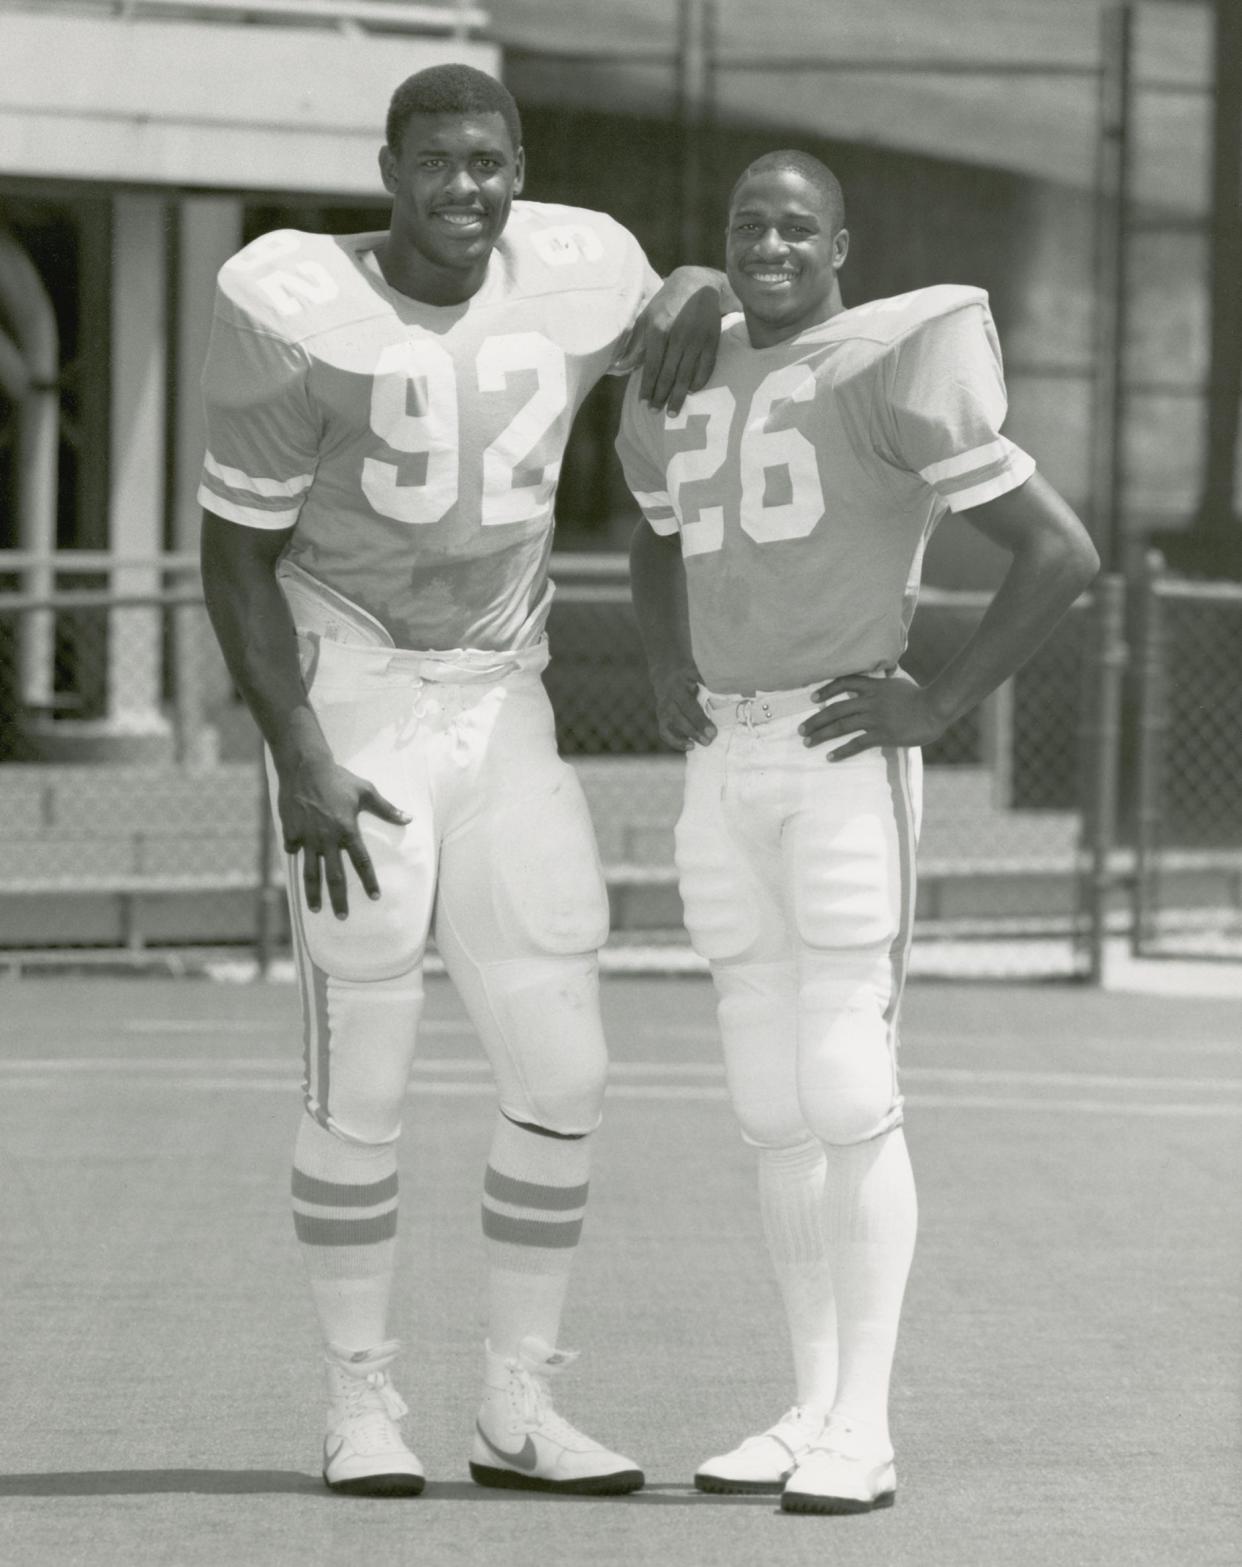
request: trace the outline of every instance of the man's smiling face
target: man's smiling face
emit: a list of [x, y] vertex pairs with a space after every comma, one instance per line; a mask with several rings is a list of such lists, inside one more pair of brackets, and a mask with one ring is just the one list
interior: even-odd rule
[[817, 185], [792, 169], [769, 169], [742, 179], [731, 201], [726, 246], [726, 263], [729, 281], [747, 316], [752, 343], [759, 347], [782, 341], [834, 315], [842, 308], [836, 277], [848, 249], [848, 232], [837, 226], [834, 206]]
[[393, 201], [391, 234], [416, 269], [469, 275], [485, 270], [488, 259], [507, 222], [513, 198], [522, 189], [523, 153], [514, 147], [504, 117], [498, 113], [466, 114], [413, 114], [405, 123], [399, 149], [383, 148], [380, 169]]

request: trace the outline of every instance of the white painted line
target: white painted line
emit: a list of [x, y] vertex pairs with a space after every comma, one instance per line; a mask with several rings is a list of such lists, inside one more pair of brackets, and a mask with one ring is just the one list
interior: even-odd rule
[[[1014, 1037], [1015, 1032], [999, 1026], [992, 1032], [932, 1033], [914, 1029], [902, 1029], [901, 1050], [903, 1058], [923, 1049], [986, 1048], [993, 1051], [1002, 1049], [1002, 1042]], [[645, 1041], [674, 1040], [685, 1042], [703, 1042], [719, 1049], [719, 1033], [714, 1023], [692, 1024], [647, 1022], [626, 1026]], [[1176, 1041], [1176, 1048], [1238, 1051], [1238, 1037], [1199, 1037], [1187, 1042]], [[1116, 1036], [1098, 1035], [1075, 1035], [1074, 1044], [1083, 1050], [1117, 1050], [1121, 1042]]]
[[1194, 1078], [1067, 1072], [1050, 1072], [998, 1069], [907, 1067], [900, 1070], [901, 1080], [926, 1080], [980, 1084], [1007, 1084], [1037, 1087], [1091, 1088], [1114, 1088], [1124, 1090], [1194, 1092], [1242, 1091], [1242, 1077]]
[[1155, 1103], [1081, 1100], [1075, 1099], [1036, 1099], [968, 1096], [960, 1098], [937, 1095], [907, 1095], [905, 1103], [919, 1110], [932, 1109], [1008, 1111], [1030, 1113], [1111, 1115], [1125, 1117], [1223, 1118], [1242, 1119], [1242, 1104], [1194, 1103]]
[[[296, 1018], [288, 1022], [230, 1019], [194, 1020], [184, 1018], [164, 1019], [130, 1018], [121, 1025], [125, 1033], [148, 1035], [276, 1034], [297, 1040], [300, 1026]], [[424, 1019], [419, 1026], [419, 1035], [446, 1037], [474, 1037], [475, 1027], [466, 1019]]]
[[[990, 1111], [1056, 1115], [1083, 1114], [1120, 1117], [1242, 1119], [1242, 1103], [1170, 1102], [1157, 1103], [1065, 1098], [1042, 1099], [964, 1094], [960, 1096], [916, 1093], [905, 1097], [912, 1110]], [[725, 1102], [728, 1096], [724, 1085], [658, 1084], [622, 1083], [610, 1086], [609, 1100], [672, 1102]], [[176, 1078], [175, 1083], [178, 1091], [271, 1093], [296, 1098], [296, 1081], [290, 1074], [279, 1077], [209, 1076]], [[494, 1098], [495, 1090], [490, 1081], [413, 1082], [407, 1092], [410, 1098]], [[5, 1075], [5, 1090], [55, 1090], [70, 1086], [63, 1074], [30, 1073]], [[127, 1078], [126, 1087], [167, 1090], [170, 1080], [167, 1075], [135, 1076]]]
[[[1242, 1092], [1242, 1077], [1183, 1077], [991, 1069], [914, 1067], [901, 1071], [902, 1083], [917, 1082], [987, 1086], [1056, 1088], [1071, 1091], [1090, 1089], [1177, 1094]], [[276, 1057], [28, 1057], [0, 1062], [0, 1079], [6, 1080], [12, 1075], [118, 1075], [165, 1074], [181, 1077], [194, 1073], [273, 1074], [300, 1077], [302, 1066], [300, 1057], [293, 1053]], [[723, 1082], [725, 1068], [719, 1063], [631, 1061], [610, 1063], [610, 1077], [614, 1082], [653, 1078], [655, 1087], [664, 1079], [682, 1079]], [[491, 1079], [490, 1063], [481, 1056], [415, 1058], [411, 1075], [417, 1079], [442, 1075]]]

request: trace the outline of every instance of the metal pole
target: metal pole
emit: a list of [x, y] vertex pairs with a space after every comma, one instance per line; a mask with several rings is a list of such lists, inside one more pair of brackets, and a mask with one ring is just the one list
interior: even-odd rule
[[703, 92], [701, 118], [701, 137], [704, 151], [699, 160], [698, 234], [695, 259], [698, 264], [714, 263], [723, 268], [724, 258], [719, 236], [723, 228], [723, 214], [717, 210], [717, 189], [713, 157], [718, 107], [719, 45], [718, 0], [703, 0]]
[[677, 71], [677, 113], [681, 156], [679, 208], [678, 261], [693, 264], [700, 260], [703, 144], [702, 116], [705, 97], [705, 41], [707, 0], [680, 0], [678, 18]]
[[1213, 574], [1236, 574], [1242, 566], [1242, 542], [1235, 498], [1235, 458], [1242, 405], [1242, 305], [1238, 283], [1242, 260], [1242, 13], [1234, 0], [1215, 0], [1215, 22], [1213, 133], [1209, 288], [1211, 319], [1204, 473], [1198, 525], [1204, 548], [1203, 564]]
[[1089, 871], [1086, 891], [1088, 958], [1087, 981], [1098, 986], [1103, 982], [1110, 896], [1112, 889], [1111, 855], [1116, 841], [1117, 791], [1120, 767], [1122, 688], [1127, 659], [1125, 638], [1126, 584], [1119, 572], [1099, 577], [1093, 595], [1091, 685], [1086, 705], [1087, 715], [1084, 824]]
[[1136, 657], [1138, 745], [1135, 814], [1135, 875], [1132, 900], [1131, 952], [1138, 957], [1151, 950], [1156, 936], [1154, 921], [1158, 911], [1159, 844], [1162, 810], [1163, 768], [1168, 729], [1166, 670], [1167, 647], [1164, 602], [1159, 590], [1166, 563], [1158, 551], [1148, 553], [1137, 622], [1138, 636]]
[[1126, 362], [1128, 314], [1128, 220], [1131, 191], [1134, 9], [1130, 3], [1105, 9], [1101, 17], [1101, 62], [1096, 220], [1096, 333], [1092, 495], [1093, 530], [1106, 570], [1127, 573], [1129, 551], [1125, 539], [1125, 479]]

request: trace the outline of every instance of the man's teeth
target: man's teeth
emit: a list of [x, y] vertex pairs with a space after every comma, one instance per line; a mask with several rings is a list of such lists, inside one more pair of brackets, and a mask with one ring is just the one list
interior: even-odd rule
[[792, 274], [780, 272], [751, 274], [757, 282], [774, 284], [791, 283], [793, 279]]
[[461, 213], [443, 212], [439, 215], [448, 223], [460, 226], [472, 226], [481, 222], [483, 216], [478, 213]]

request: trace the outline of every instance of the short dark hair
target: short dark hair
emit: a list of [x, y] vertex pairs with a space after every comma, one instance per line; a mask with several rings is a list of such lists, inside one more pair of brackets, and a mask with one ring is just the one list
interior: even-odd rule
[[775, 171], [787, 171], [795, 173], [814, 186], [824, 198], [831, 214], [834, 232], [845, 225], [845, 203], [842, 188], [836, 176], [820, 159], [806, 152], [794, 149], [783, 149], [761, 155], [746, 168], [735, 183], [730, 194], [729, 207], [733, 207], [739, 188], [752, 176]]
[[398, 153], [407, 122], [413, 114], [444, 115], [465, 115], [497, 112], [503, 117], [516, 153], [521, 146], [521, 127], [519, 111], [513, 96], [502, 83], [478, 69], [462, 64], [453, 63], [427, 68], [410, 76], [397, 87], [391, 99], [386, 120], [386, 141], [392, 150]]

